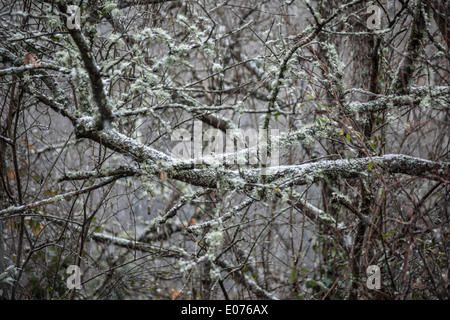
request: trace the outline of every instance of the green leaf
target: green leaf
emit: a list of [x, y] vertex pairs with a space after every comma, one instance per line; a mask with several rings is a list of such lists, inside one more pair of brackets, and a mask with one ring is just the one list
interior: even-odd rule
[[277, 120], [278, 122], [278, 117], [280, 114], [278, 111], [277, 113], [273, 115], [276, 122]]
[[44, 197], [53, 197], [57, 195], [58, 193], [58, 191], [56, 190], [52, 190], [50, 189], [43, 192], [43, 194]]
[[298, 277], [298, 273], [296, 269], [294, 268], [291, 273], [289, 277], [290, 282], [294, 282], [296, 281]]
[[323, 289], [326, 290], [329, 288], [321, 281], [318, 281], [315, 283]]
[[306, 282], [306, 287], [309, 288], [313, 288], [317, 287], [317, 282], [315, 280], [311, 279], [310, 280]]
[[346, 137], [347, 142], [350, 142], [351, 138], [350, 134], [348, 133], [347, 132]]
[[371, 170], [372, 170], [373, 166], [373, 161], [370, 161], [368, 165], [368, 169]]
[[301, 267], [300, 270], [301, 271], [308, 274], [310, 272], [307, 268], [303, 267]]

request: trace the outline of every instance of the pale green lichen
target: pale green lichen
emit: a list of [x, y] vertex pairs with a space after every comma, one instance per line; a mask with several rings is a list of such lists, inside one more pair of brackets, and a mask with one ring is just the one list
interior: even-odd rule
[[327, 42], [323, 42], [325, 43], [321, 43], [322, 48], [326, 51], [326, 55], [328, 59], [330, 70], [331, 68], [331, 72], [330, 74], [332, 79], [334, 83], [338, 88], [338, 89], [343, 87], [343, 83], [342, 81], [344, 73], [344, 69], [345, 67], [344, 63], [340, 60], [335, 47], [334, 45]]
[[221, 275], [220, 269], [214, 264], [212, 264], [210, 271], [210, 278], [213, 280], [220, 280], [222, 278]]
[[46, 16], [48, 25], [52, 28], [57, 28], [61, 26], [61, 21], [58, 16], [52, 15], [48, 15]]
[[205, 240], [206, 242], [209, 246], [210, 250], [216, 251], [215, 250], [220, 247], [223, 241], [223, 232], [218, 230], [215, 230], [210, 232], [205, 236]]
[[149, 227], [152, 230], [157, 230], [161, 224], [162, 221], [163, 223], [164, 218], [161, 216], [155, 218], [150, 222]]
[[64, 198], [64, 196], [62, 195], [56, 195], [58, 196], [54, 196], [52, 199], [54, 203], [58, 203], [62, 201]]
[[185, 272], [189, 271], [197, 265], [194, 261], [188, 261], [184, 259], [180, 259], [178, 262], [178, 266], [180, 270], [180, 272], [184, 273]]
[[166, 101], [171, 98], [171, 93], [167, 91], [163, 90], [155, 90], [151, 92], [155, 95], [155, 96], [158, 102], [161, 103]]
[[157, 189], [156, 184], [145, 175], [143, 175], [139, 177], [139, 178], [141, 182], [141, 187], [147, 192], [150, 197], [153, 197], [157, 195]]
[[105, 13], [110, 13], [114, 10], [117, 9], [117, 5], [116, 1], [105, 1], [103, 5], [103, 9]]

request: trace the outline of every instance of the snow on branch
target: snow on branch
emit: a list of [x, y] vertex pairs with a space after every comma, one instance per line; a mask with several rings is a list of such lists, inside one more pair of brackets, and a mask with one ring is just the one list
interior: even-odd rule
[[12, 67], [4, 69], [0, 69], [0, 76], [10, 75], [15, 74], [21, 74], [27, 71], [31, 71], [39, 69], [47, 69], [51, 70], [60, 71], [61, 68], [51, 64], [41, 63], [40, 62], [39, 66], [36, 66], [32, 64], [29, 64], [17, 67]]
[[235, 206], [229, 211], [217, 219], [215, 220], [211, 220], [198, 224], [187, 227], [187, 231], [191, 233], [202, 233], [211, 229], [216, 228], [222, 225], [223, 223], [231, 218], [240, 214], [240, 212], [252, 204], [256, 200], [252, 198], [248, 198], [240, 204]]
[[[105, 127], [109, 127], [113, 117], [108, 102], [106, 90], [103, 81], [100, 69], [97, 64], [93, 55], [90, 45], [88, 44], [81, 31], [74, 28], [68, 28], [68, 31], [79, 50], [80, 55], [90, 79], [93, 97], [100, 114], [100, 117], [96, 124], [97, 129], [101, 130]], [[67, 5], [64, 1], [58, 4], [61, 12], [67, 12]]]
[[[275, 173], [267, 176], [267, 182], [279, 182], [278, 187], [286, 187], [294, 185], [302, 185], [320, 180], [320, 179], [355, 178], [363, 174], [366, 175], [375, 170], [368, 169], [371, 162], [374, 168], [378, 168], [392, 174], [399, 173], [415, 176], [423, 177], [434, 180], [444, 180], [448, 182], [450, 178], [450, 162], [437, 162], [405, 155], [393, 154], [388, 155], [372, 157], [343, 160], [327, 160], [299, 165], [277, 167]], [[259, 169], [250, 169], [246, 177], [248, 181], [255, 182], [259, 174]]]
[[173, 218], [182, 207], [186, 204], [197, 198], [202, 196], [212, 191], [213, 190], [207, 189], [202, 189], [189, 196], [183, 196], [179, 202], [169, 210], [168, 209], [167, 213], [152, 220], [149, 227], [141, 238], [145, 238], [149, 234], [157, 230], [160, 225], [166, 223], [169, 219]]
[[[294, 192], [293, 193], [294, 200], [287, 199], [287, 203], [297, 209], [314, 222], [318, 222], [323, 224], [332, 230], [337, 234], [339, 230], [345, 228], [340, 224], [338, 225], [335, 219], [326, 212], [315, 206], [310, 203]], [[279, 193], [275, 194], [280, 198], [284, 197]]]
[[191, 258], [191, 256], [187, 253], [182, 250], [179, 250], [175, 248], [164, 248], [160, 246], [155, 246], [145, 243], [114, 236], [101, 233], [92, 233], [90, 238], [98, 242], [115, 245], [119, 247], [126, 248], [130, 250], [139, 251], [158, 255], [168, 257], [187, 257]]
[[[329, 160], [299, 165], [272, 167], [268, 169], [269, 173], [265, 181], [279, 183], [278, 187], [285, 187], [293, 185], [301, 185], [314, 182], [321, 179], [354, 178], [370, 172], [369, 163], [373, 164], [375, 168], [379, 168], [390, 173], [401, 173], [416, 176], [424, 177], [435, 180], [443, 180], [448, 181], [449, 163], [436, 162], [404, 155], [386, 155], [382, 156], [343, 160]], [[257, 183], [261, 173], [261, 169], [243, 169], [239, 172], [222, 168], [219, 180], [216, 170], [212, 168], [195, 168], [191, 162], [176, 161], [168, 155], [142, 144], [114, 130], [104, 130], [102, 131], [85, 131], [80, 135], [98, 142], [111, 149], [130, 156], [139, 163], [145, 163], [152, 166], [153, 174], [160, 174], [163, 170], [167, 173], [169, 178], [185, 182], [194, 185], [212, 188], [216, 188], [220, 179], [230, 184], [235, 188], [247, 183]]]
[[[382, 111], [395, 106], [423, 103], [429, 99], [436, 99], [448, 97], [450, 93], [450, 87], [443, 86], [437, 87], [415, 87], [410, 89], [411, 93], [407, 95], [391, 95], [387, 96], [381, 95], [375, 95], [376, 99], [366, 102], [352, 102], [344, 104], [344, 109], [347, 114], [362, 112], [373, 112]], [[356, 89], [351, 89], [346, 91], [346, 94], [353, 92], [362, 92]], [[368, 92], [362, 91], [363, 94]]]
[[85, 188], [68, 192], [54, 196], [54, 197], [27, 204], [18, 206], [12, 206], [6, 209], [0, 211], [0, 217], [7, 216], [11, 215], [11, 214], [23, 212], [34, 208], [55, 203], [56, 203], [68, 198], [89, 192], [107, 185], [124, 176], [123, 174], [119, 176], [114, 176], [107, 179], [101, 182]]
[[129, 176], [141, 174], [144, 172], [139, 172], [140, 169], [129, 166], [124, 165], [117, 168], [109, 168], [101, 170], [93, 171], [88, 171], [66, 172], [60, 179], [59, 177], [58, 182], [66, 181], [70, 180], [71, 181], [77, 180], [94, 179], [116, 176]]

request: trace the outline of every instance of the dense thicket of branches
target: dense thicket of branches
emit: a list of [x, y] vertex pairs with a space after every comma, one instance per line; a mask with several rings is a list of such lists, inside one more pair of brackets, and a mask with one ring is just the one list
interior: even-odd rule
[[[338, 1], [273, 1], [263, 0], [178, 1], [150, 0], [122, 1], [77, 1], [1, 0], [0, 11], [0, 288], [3, 299], [398, 299], [449, 299], [450, 211], [449, 98], [449, 3], [436, 0]], [[268, 139], [268, 156], [277, 157], [280, 166], [267, 171], [266, 165], [231, 163], [220, 158], [219, 140], [233, 129], [281, 133]], [[207, 162], [176, 157], [181, 139], [186, 143], [203, 138], [204, 157], [215, 151]], [[83, 288], [69, 290], [66, 285], [68, 265], [81, 266]], [[381, 268], [381, 289], [370, 290], [366, 285], [367, 267], [374, 264]], [[373, 4], [381, 8], [381, 28], [369, 29], [367, 7]], [[81, 30], [69, 25], [68, 5], [81, 6]], [[215, 148], [209, 143], [210, 133], [216, 136]], [[241, 145], [251, 149], [252, 136]]]

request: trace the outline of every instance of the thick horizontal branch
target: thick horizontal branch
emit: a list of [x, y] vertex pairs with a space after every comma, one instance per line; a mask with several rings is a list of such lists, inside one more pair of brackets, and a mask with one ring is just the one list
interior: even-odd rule
[[[428, 98], [434, 99], [449, 97], [450, 95], [450, 87], [444, 86], [438, 86], [434, 87], [421, 87], [411, 88], [411, 94], [405, 95], [377, 96], [376, 99], [366, 102], [352, 102], [343, 106], [346, 113], [371, 112], [376, 112], [385, 110], [389, 108], [402, 105], [417, 104]], [[347, 93], [353, 92], [352, 90], [348, 90]], [[358, 92], [356, 89], [354, 92]]]
[[[390, 155], [342, 160], [328, 160], [305, 164], [301, 165], [285, 166], [270, 168], [274, 173], [268, 176], [266, 181], [271, 182], [280, 182], [279, 187], [285, 187], [295, 185], [302, 185], [323, 179], [354, 178], [360, 177], [362, 174], [367, 175], [375, 171], [374, 169], [378, 168], [386, 172], [393, 174], [399, 173], [413, 176], [424, 177], [434, 180], [440, 180], [449, 181], [450, 177], [450, 162], [436, 162], [405, 155], [389, 154]], [[246, 181], [256, 182], [258, 178], [260, 170], [256, 169], [246, 171], [250, 174], [246, 176]], [[370, 163], [374, 164], [372, 170], [368, 169]]]
[[[377, 157], [342, 160], [329, 160], [291, 166], [282, 166], [268, 169], [276, 172], [268, 175], [266, 181], [270, 183], [277, 183], [279, 187], [287, 187], [295, 185], [302, 185], [323, 179], [354, 178], [374, 172], [377, 168], [392, 174], [398, 173], [427, 178], [428, 179], [444, 181], [446, 183], [450, 182], [450, 162], [436, 162], [404, 155], [386, 155]], [[92, 186], [60, 195], [22, 206], [14, 206], [0, 211], [0, 215], [11, 214], [22, 212], [40, 206], [50, 204], [63, 199], [88, 192], [106, 185], [120, 178], [135, 173], [133, 172], [124, 172]], [[179, 178], [183, 181], [196, 185], [203, 184], [216, 186], [217, 180], [216, 173], [212, 170], [204, 170], [192, 169], [180, 174], [173, 174], [174, 179]], [[254, 199], [248, 199], [218, 219], [205, 222], [188, 228], [190, 232], [208, 229], [221, 224], [235, 215], [253, 203]], [[260, 174], [260, 169], [249, 169], [241, 172], [248, 183], [256, 183]], [[235, 178], [239, 174], [233, 171], [223, 172], [223, 178]], [[371, 162], [373, 165], [372, 170], [368, 169]], [[189, 176], [189, 172], [196, 172], [190, 176]], [[196, 181], [196, 176], [200, 179]]]
[[[78, 138], [86, 138], [95, 141], [104, 146], [119, 153], [130, 156], [135, 162], [145, 165], [153, 171], [148, 173], [159, 174], [163, 171], [167, 173], [169, 178], [185, 182], [194, 185], [210, 188], [217, 188], [217, 173], [212, 169], [195, 169], [191, 162], [183, 163], [185, 162], [176, 161], [169, 156], [159, 151], [140, 143], [135, 140], [112, 129], [99, 131], [97, 130], [87, 131], [86, 128], [93, 119], [86, 116], [86, 119], [80, 119], [77, 128], [77, 132]], [[231, 177], [239, 178], [237, 174], [230, 171], [228, 176]]]
[[[374, 168], [379, 168], [390, 173], [399, 173], [423, 177], [436, 180], [442, 179], [448, 181], [450, 163], [441, 163], [403, 155], [386, 155], [382, 156], [344, 160], [330, 160], [298, 165], [273, 167], [267, 169], [268, 174], [266, 181], [270, 183], [275, 182], [279, 183], [279, 187], [285, 187], [293, 185], [302, 185], [323, 179], [354, 178], [370, 172], [369, 163], [373, 162]], [[166, 154], [144, 145], [114, 130], [105, 130], [101, 131], [81, 131], [80, 136], [91, 139], [100, 143], [111, 149], [130, 156], [139, 163], [146, 163], [153, 166], [155, 175], [165, 170], [169, 178], [185, 182], [193, 185], [216, 189], [218, 182], [231, 183], [232, 188], [243, 187], [247, 183], [257, 183], [261, 173], [261, 169], [243, 169], [239, 172], [225, 169], [221, 170], [220, 174], [213, 169], [196, 168], [192, 161], [176, 161]]]

